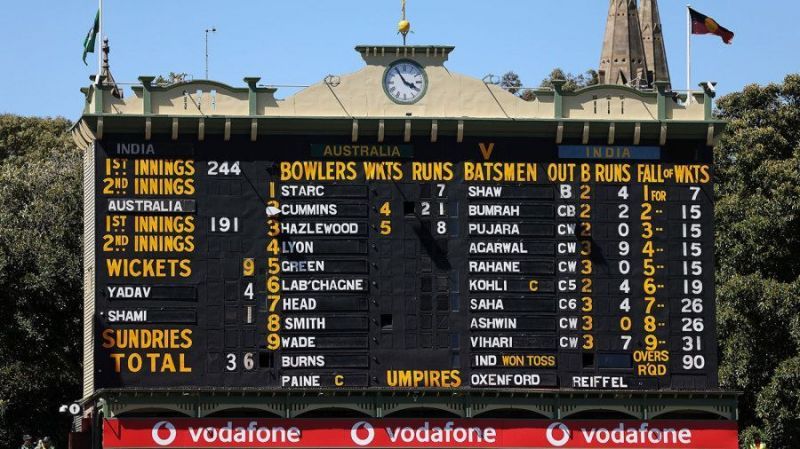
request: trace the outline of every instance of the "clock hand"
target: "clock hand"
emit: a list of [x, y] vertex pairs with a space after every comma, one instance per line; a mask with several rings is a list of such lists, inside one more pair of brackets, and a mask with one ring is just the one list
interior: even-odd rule
[[408, 83], [405, 79], [402, 74], [396, 66], [394, 69], [395, 71], [400, 77], [403, 82], [403, 83], [408, 84]]
[[396, 66], [395, 70], [400, 77], [403, 83], [408, 87], [414, 90], [419, 90], [419, 88], [412, 83], [408, 82], [403, 76], [402, 74]]

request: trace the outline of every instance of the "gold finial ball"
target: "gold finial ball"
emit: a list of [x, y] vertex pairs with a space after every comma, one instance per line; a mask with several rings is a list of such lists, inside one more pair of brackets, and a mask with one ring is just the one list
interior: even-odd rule
[[408, 34], [411, 28], [411, 25], [409, 21], [404, 19], [405, 20], [401, 20], [398, 24], [398, 31], [402, 34]]

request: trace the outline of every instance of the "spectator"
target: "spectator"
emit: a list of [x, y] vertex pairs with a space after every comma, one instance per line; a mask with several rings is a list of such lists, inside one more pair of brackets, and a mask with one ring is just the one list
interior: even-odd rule
[[36, 448], [37, 449], [55, 449], [49, 436], [46, 436], [40, 440]]
[[24, 435], [23, 436], [23, 443], [21, 447], [21, 449], [33, 449], [33, 440], [31, 436], [27, 434], [26, 434]]
[[761, 442], [761, 438], [759, 434], [755, 434], [757, 435], [754, 435], [754, 440], [753, 444], [750, 445], [750, 449], [767, 449], [767, 445]]

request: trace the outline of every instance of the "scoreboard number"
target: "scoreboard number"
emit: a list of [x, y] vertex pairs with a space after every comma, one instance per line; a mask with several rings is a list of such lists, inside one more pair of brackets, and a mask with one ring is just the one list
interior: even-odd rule
[[[241, 362], [241, 367], [246, 371], [250, 371], [254, 370], [255, 366], [255, 354], [251, 352], [243, 353], [240, 358]], [[226, 356], [226, 365], [225, 369], [229, 372], [234, 372], [238, 371], [239, 367], [238, 361], [237, 354], [233, 353], [227, 353]]]
[[243, 276], [248, 277], [252, 277], [255, 273], [255, 260], [252, 258], [247, 258], [243, 260]]
[[239, 161], [229, 162], [225, 161], [221, 162], [213, 161], [208, 161], [208, 170], [207, 174], [210, 176], [237, 176], [241, 175], [240, 165]]
[[212, 233], [218, 232], [221, 233], [235, 232], [239, 232], [239, 218], [237, 217], [229, 218], [231, 217], [211, 217], [211, 224], [210, 228]]

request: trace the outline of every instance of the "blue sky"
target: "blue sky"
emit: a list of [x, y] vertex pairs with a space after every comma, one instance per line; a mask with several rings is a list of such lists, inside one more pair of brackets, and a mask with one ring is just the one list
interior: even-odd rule
[[[309, 85], [330, 74], [345, 74], [359, 69], [363, 63], [353, 48], [356, 44], [399, 44], [395, 29], [400, 13], [400, 0], [160, 0], [105, 0], [105, 34], [110, 38], [112, 71], [119, 82], [136, 82], [138, 75], [186, 72], [199, 79], [204, 73], [204, 30], [214, 25], [219, 31], [210, 38], [210, 78], [243, 87], [243, 76], [262, 76], [262, 83], [277, 85]], [[410, 45], [445, 44], [457, 46], [447, 65], [451, 70], [476, 77], [516, 70], [527, 86], [536, 86], [554, 66], [577, 73], [598, 65], [608, 0], [488, 0], [408, 0], [408, 12], [414, 31], [409, 40]], [[4, 63], [0, 75], [0, 113], [78, 118], [84, 101], [78, 89], [86, 84], [97, 63], [91, 54], [88, 68], [81, 62], [81, 44], [97, 9], [97, 0], [5, 0], [0, 15], [0, 58]], [[720, 94], [740, 89], [746, 84], [779, 81], [788, 73], [800, 71], [800, 1], [693, 0], [693, 6], [736, 33], [734, 44], [726, 47], [717, 36], [693, 36], [693, 85], [702, 80], [718, 80]], [[685, 1], [660, 0], [673, 85], [683, 90], [685, 84]], [[277, 95], [284, 98], [294, 90], [281, 87]]]

